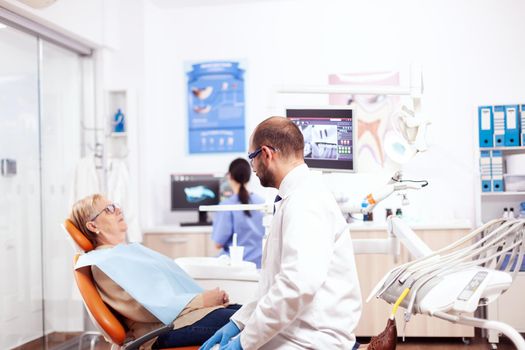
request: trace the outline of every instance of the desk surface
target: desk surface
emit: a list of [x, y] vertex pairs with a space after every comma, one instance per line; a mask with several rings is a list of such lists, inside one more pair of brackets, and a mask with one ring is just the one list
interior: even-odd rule
[[[439, 222], [422, 222], [413, 222], [405, 220], [406, 224], [413, 230], [449, 230], [462, 229], [471, 230], [472, 226], [469, 220], [454, 220]], [[357, 221], [351, 224], [350, 229], [352, 231], [379, 231], [388, 229], [385, 222], [381, 223]]]
[[163, 226], [158, 226], [141, 229], [144, 234], [157, 233], [163, 233], [167, 234], [174, 233], [212, 233], [212, 225], [202, 226], [191, 226], [169, 225]]
[[[449, 230], [460, 229], [471, 230], [473, 225], [467, 220], [449, 220], [451, 221], [437, 222], [414, 222], [406, 221], [409, 226], [414, 230]], [[158, 226], [145, 228], [141, 231], [145, 234], [154, 234], [193, 233], [212, 233], [212, 226], [190, 226], [168, 225]], [[386, 230], [386, 223], [366, 222], [355, 222], [350, 225], [351, 231], [379, 231]]]

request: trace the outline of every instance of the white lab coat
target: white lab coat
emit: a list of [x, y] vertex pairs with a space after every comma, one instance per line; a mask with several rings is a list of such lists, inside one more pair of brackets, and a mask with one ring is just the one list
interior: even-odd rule
[[306, 164], [292, 170], [283, 180], [279, 189], [279, 196], [283, 199], [276, 204], [276, 210], [263, 253], [261, 274], [257, 299], [243, 306], [232, 318], [241, 329], [241, 344], [244, 350], [262, 349], [352, 349], [356, 339], [353, 332], [360, 318], [362, 304], [351, 239], [344, 219], [332, 195], [317, 177], [311, 174]]

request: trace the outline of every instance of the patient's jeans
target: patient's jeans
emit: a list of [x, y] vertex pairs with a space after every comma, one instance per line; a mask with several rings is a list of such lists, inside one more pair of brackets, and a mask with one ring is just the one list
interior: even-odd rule
[[[242, 305], [233, 304], [225, 308], [221, 308], [213, 311], [200, 320], [191, 325], [175, 330], [160, 335], [154, 344], [152, 349], [197, 345], [201, 345], [213, 335], [219, 329], [229, 322], [230, 318]], [[360, 345], [357, 340], [352, 350], [358, 349]]]
[[241, 305], [234, 304], [227, 307], [214, 310], [200, 320], [191, 325], [178, 329], [170, 331], [159, 336], [153, 347], [154, 349], [159, 348], [164, 348], [197, 345], [201, 345], [213, 335], [219, 329], [229, 322], [230, 318], [241, 306]]

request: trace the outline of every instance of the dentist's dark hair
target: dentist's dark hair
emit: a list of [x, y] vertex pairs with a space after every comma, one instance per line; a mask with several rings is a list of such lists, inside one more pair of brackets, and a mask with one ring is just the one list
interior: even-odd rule
[[271, 146], [279, 150], [282, 157], [286, 159], [304, 159], [304, 138], [302, 133], [296, 124], [292, 121], [284, 117], [273, 116], [265, 120], [258, 125], [255, 130], [252, 137], [252, 143], [256, 148], [265, 145]]
[[[248, 161], [242, 158], [237, 158], [230, 163], [229, 170], [229, 174], [232, 180], [240, 184], [239, 194], [238, 192], [239, 199], [242, 204], [250, 204], [250, 195], [245, 185], [249, 182], [251, 175], [251, 167]], [[245, 216], [251, 217], [250, 211], [246, 210], [244, 212]]]

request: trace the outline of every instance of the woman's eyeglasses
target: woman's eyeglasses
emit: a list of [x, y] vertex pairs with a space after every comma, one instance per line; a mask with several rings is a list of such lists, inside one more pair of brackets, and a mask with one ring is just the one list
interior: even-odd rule
[[90, 221], [94, 221], [100, 215], [105, 211], [108, 214], [114, 214], [118, 208], [119, 210], [120, 208], [120, 206], [116, 204], [112, 203], [108, 205], [94, 216], [90, 219]]

